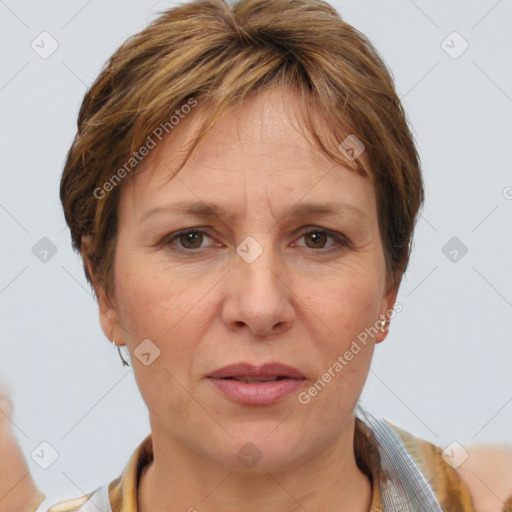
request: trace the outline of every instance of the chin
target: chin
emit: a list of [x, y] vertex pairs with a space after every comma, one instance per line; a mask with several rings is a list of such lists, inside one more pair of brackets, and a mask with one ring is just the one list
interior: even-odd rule
[[[274, 421], [271, 429], [265, 422], [263, 425], [254, 423], [247, 429], [240, 428], [237, 434], [232, 437], [219, 451], [210, 456], [231, 471], [256, 473], [261, 472], [276, 472], [285, 471], [295, 466], [299, 460], [305, 457], [307, 450], [301, 433], [295, 432], [296, 438], [290, 430], [283, 429], [279, 434]], [[215, 445], [220, 448], [221, 442]], [[313, 445], [310, 450], [314, 450]]]

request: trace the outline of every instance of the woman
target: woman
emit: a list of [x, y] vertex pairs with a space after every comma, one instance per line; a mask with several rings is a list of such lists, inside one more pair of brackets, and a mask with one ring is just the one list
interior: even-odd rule
[[[470, 483], [471, 461], [456, 471], [443, 458], [439, 448], [356, 408], [369, 370], [374, 347], [386, 338], [400, 283], [408, 262], [414, 226], [424, 195], [417, 151], [388, 69], [370, 43], [321, 0], [245, 0], [232, 6], [221, 0], [190, 2], [170, 10], [120, 47], [86, 95], [80, 111], [77, 133], [66, 162], [61, 184], [61, 199], [75, 249], [83, 255], [85, 272], [98, 298], [102, 331], [116, 346], [126, 345], [140, 391], [149, 411], [151, 434], [137, 448], [120, 478], [83, 497], [52, 507], [50, 511], [158, 512], [232, 510], [285, 511], [312, 510], [361, 511], [427, 510], [485, 511], [485, 495]], [[506, 490], [505, 471], [491, 486]]]

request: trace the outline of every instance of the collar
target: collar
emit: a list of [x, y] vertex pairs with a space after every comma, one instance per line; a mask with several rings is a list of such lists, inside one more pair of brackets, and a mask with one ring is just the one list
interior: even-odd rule
[[[144, 467], [153, 461], [153, 457], [152, 434], [149, 434], [139, 445], [131, 456], [121, 476], [109, 484], [108, 489], [112, 512], [137, 512], [137, 500], [138, 486], [141, 473]], [[372, 474], [372, 500], [369, 512], [382, 512], [382, 503], [381, 499], [380, 488], [375, 477]]]

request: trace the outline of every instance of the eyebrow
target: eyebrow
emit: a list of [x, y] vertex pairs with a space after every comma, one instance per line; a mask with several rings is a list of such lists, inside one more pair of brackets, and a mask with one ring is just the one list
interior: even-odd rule
[[[237, 211], [229, 213], [221, 206], [215, 203], [199, 201], [180, 201], [163, 206], [155, 207], [148, 210], [141, 216], [141, 222], [156, 214], [177, 214], [192, 215], [196, 217], [206, 219], [215, 217], [225, 220], [233, 220], [240, 215]], [[356, 206], [347, 203], [329, 202], [323, 203], [299, 203], [293, 206], [283, 213], [282, 218], [286, 217], [296, 219], [314, 215], [326, 216], [349, 215], [360, 217], [364, 220], [368, 220], [365, 212]]]

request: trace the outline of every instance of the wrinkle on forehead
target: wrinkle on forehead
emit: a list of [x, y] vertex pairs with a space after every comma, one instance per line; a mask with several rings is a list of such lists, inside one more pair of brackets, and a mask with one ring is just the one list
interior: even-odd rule
[[[179, 175], [185, 168], [205, 175], [219, 170], [224, 173], [243, 171], [244, 193], [243, 204], [247, 204], [248, 194], [247, 183], [250, 178], [250, 172], [241, 151], [242, 158], [237, 168], [216, 167], [215, 160], [236, 144], [243, 148], [249, 145], [252, 152], [261, 145], [261, 154], [268, 152], [269, 142], [276, 147], [281, 156], [289, 155], [289, 166], [280, 159], [280, 167], [272, 166], [274, 153], [265, 155], [268, 162], [268, 177], [271, 173], [294, 170], [293, 158], [297, 151], [306, 151], [311, 160], [317, 162], [319, 167], [326, 164], [332, 167], [336, 165], [311, 139], [302, 119], [305, 114], [305, 107], [299, 95], [292, 90], [269, 89], [245, 100], [239, 107], [229, 111], [226, 116], [218, 120], [207, 137], [200, 142], [181, 171], [175, 172], [185, 155], [187, 145], [197, 134], [210, 106], [200, 103], [192, 113], [181, 120], [174, 130], [164, 137], [143, 161], [139, 165], [127, 184], [131, 189], [132, 205], [137, 201], [136, 196], [147, 197], [149, 187], [152, 193], [162, 190], [171, 182], [177, 179], [186, 185]], [[324, 141], [333, 139], [332, 131], [317, 113], [315, 117], [315, 124]], [[305, 143], [298, 148], [296, 138], [294, 144], [289, 144], [289, 132], [282, 129], [284, 118], [290, 130], [296, 131]], [[266, 194], [266, 205], [276, 219], [279, 213], [272, 211], [269, 194]], [[225, 179], [228, 186], [233, 182], [229, 176]], [[267, 189], [271, 186], [270, 180]], [[206, 144], [208, 151], [204, 150]]]

